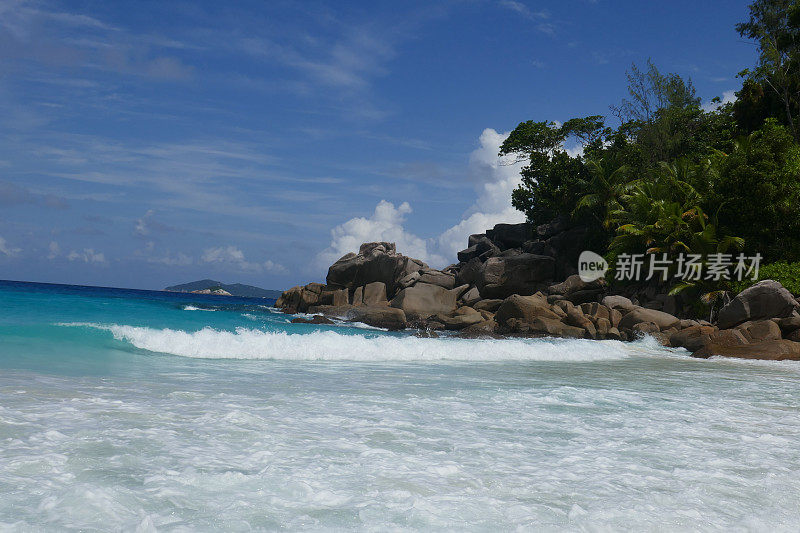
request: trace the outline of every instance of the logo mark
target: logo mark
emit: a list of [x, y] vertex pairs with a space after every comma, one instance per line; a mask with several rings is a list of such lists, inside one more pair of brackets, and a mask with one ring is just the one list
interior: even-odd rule
[[585, 282], [590, 282], [598, 279], [604, 276], [609, 267], [607, 261], [601, 256], [591, 251], [586, 250], [580, 254], [578, 262], [578, 273], [581, 280]]

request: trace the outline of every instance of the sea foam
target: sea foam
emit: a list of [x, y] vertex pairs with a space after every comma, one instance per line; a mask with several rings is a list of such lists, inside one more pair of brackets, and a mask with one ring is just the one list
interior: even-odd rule
[[116, 339], [148, 351], [194, 358], [223, 359], [325, 360], [378, 361], [548, 361], [581, 362], [620, 359], [629, 356], [632, 351], [622, 343], [614, 341], [600, 341], [552, 339], [495, 339], [419, 338], [411, 336], [347, 334], [330, 331], [317, 331], [301, 334], [238, 328], [232, 332], [207, 327], [193, 332], [170, 329], [162, 329], [125, 325], [111, 325], [75, 323], [62, 325], [87, 327], [110, 332]]

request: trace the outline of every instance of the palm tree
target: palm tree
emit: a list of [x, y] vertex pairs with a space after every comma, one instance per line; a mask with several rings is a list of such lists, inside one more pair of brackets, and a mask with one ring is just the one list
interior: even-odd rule
[[580, 198], [574, 210], [572, 215], [587, 212], [607, 229], [611, 224], [609, 217], [610, 212], [620, 207], [619, 199], [625, 192], [630, 182], [629, 178], [630, 168], [625, 165], [615, 165], [613, 161], [602, 159], [600, 160], [589, 160], [586, 165], [590, 175], [590, 179], [587, 185], [587, 193]]

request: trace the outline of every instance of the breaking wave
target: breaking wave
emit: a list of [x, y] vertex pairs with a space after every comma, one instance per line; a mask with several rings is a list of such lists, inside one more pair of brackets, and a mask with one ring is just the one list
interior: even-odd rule
[[302, 334], [239, 328], [234, 332], [214, 329], [209, 327], [194, 332], [123, 325], [105, 325], [90, 323], [70, 323], [62, 326], [86, 327], [109, 332], [117, 339], [142, 350], [185, 357], [216, 359], [329, 360], [378, 362], [401, 361], [545, 361], [582, 362], [622, 359], [634, 353], [632, 347], [616, 341], [601, 341], [554, 339], [495, 339], [419, 338], [411, 336], [347, 334], [330, 331], [318, 331]]

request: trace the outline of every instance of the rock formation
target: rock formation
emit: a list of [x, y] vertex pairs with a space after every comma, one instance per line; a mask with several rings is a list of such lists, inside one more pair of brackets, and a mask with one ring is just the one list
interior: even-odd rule
[[723, 356], [774, 359], [800, 359], [800, 316], [796, 299], [776, 281], [766, 280], [746, 289], [720, 310], [718, 324], [680, 318], [681, 300], [661, 293], [651, 285], [627, 287], [626, 294], [609, 294], [605, 279], [585, 283], [576, 273], [577, 258], [586, 245], [587, 230], [561, 218], [535, 228], [529, 224], [499, 224], [485, 234], [470, 235], [467, 248], [458, 253], [459, 263], [437, 270], [416, 259], [397, 253], [394, 243], [378, 242], [362, 244], [358, 253], [347, 254], [330, 266], [325, 284], [316, 283], [290, 288], [278, 300], [275, 306], [288, 313], [309, 312], [395, 330], [411, 327], [419, 329], [426, 336], [435, 336], [434, 330], [449, 329], [469, 337], [501, 335], [549, 336], [595, 339], [630, 340], [649, 334], [666, 346], [683, 347], [698, 357]]

